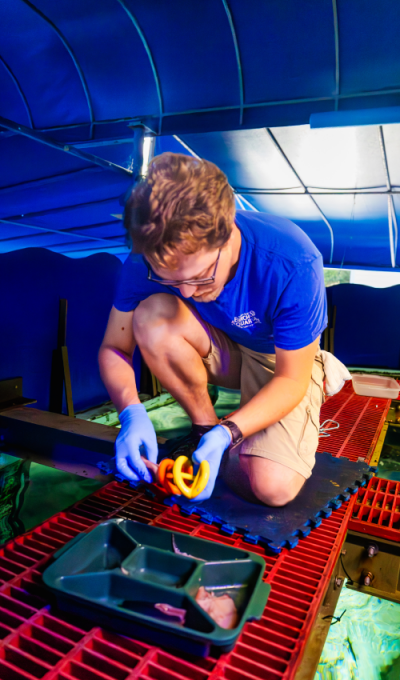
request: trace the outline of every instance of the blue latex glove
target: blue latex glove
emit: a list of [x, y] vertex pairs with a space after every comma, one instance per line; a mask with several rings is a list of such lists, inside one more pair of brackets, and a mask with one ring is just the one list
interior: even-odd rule
[[192, 462], [199, 464], [206, 459], [210, 467], [210, 476], [206, 487], [196, 498], [192, 499], [195, 503], [209, 498], [212, 494], [223, 454], [231, 443], [231, 436], [227, 429], [218, 424], [212, 429], [201, 437], [198, 447], [192, 456]]
[[125, 408], [121, 413], [119, 417], [121, 424], [121, 430], [116, 440], [115, 446], [116, 454], [116, 465], [119, 472], [125, 477], [130, 480], [135, 481], [143, 480], [149, 483], [153, 481], [152, 476], [141, 458], [141, 452], [150, 462], [157, 463], [158, 448], [155, 430], [148, 416], [144, 406], [141, 404], [134, 404]]

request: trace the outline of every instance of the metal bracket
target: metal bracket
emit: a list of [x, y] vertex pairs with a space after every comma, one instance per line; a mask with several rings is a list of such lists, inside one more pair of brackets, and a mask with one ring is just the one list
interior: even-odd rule
[[30, 399], [23, 396], [22, 385], [24, 379], [20, 376], [18, 377], [0, 380], [0, 411], [4, 411], [10, 408], [14, 408], [16, 406], [21, 406], [36, 403], [37, 399]]

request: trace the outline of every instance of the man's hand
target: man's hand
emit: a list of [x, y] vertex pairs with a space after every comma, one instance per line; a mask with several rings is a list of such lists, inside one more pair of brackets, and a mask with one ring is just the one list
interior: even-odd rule
[[210, 468], [210, 476], [206, 488], [197, 496], [192, 500], [196, 502], [208, 499], [212, 494], [223, 454], [231, 442], [231, 436], [229, 431], [221, 425], [217, 425], [212, 429], [201, 437], [199, 444], [192, 457], [193, 462], [199, 464], [204, 460], [208, 461]]
[[141, 453], [145, 454], [148, 460], [152, 463], [157, 463], [158, 448], [155, 430], [142, 404], [133, 404], [125, 408], [121, 413], [119, 417], [121, 424], [121, 430], [118, 436], [115, 444], [116, 454], [116, 465], [119, 472], [128, 479], [134, 481], [138, 481], [142, 479], [150, 484], [153, 480], [150, 472], [141, 458]]

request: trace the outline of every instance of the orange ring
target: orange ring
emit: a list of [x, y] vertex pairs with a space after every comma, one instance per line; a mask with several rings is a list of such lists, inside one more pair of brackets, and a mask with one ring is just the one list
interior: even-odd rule
[[172, 495], [180, 495], [181, 493], [178, 487], [172, 482], [173, 478], [172, 472], [175, 460], [170, 459], [163, 459], [160, 463], [158, 469], [158, 478], [160, 483], [166, 492]]

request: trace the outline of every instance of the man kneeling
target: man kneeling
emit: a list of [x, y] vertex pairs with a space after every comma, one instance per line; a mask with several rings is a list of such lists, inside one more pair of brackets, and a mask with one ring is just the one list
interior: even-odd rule
[[[147, 178], [134, 188], [125, 207], [125, 224], [134, 248], [124, 265], [99, 357], [102, 378], [120, 414], [121, 428], [116, 444], [117, 469], [129, 480], [152, 479], [139, 454], [142, 450], [153, 464], [157, 461], [157, 445], [155, 431], [138, 396], [131, 359], [137, 343], [148, 367], [191, 417], [192, 429], [184, 444], [196, 464], [205, 459], [210, 463], [210, 480], [196, 501], [211, 496], [224, 452], [233, 447], [239, 453], [240, 474], [258, 500], [270, 506], [283, 506], [297, 495], [315, 464], [324, 374], [319, 347], [319, 337], [326, 325], [326, 303], [322, 256], [305, 233], [291, 221], [254, 211], [235, 211], [234, 195], [223, 172], [210, 162], [178, 154], [165, 153], [153, 159]], [[241, 390], [240, 409], [220, 424], [207, 391], [207, 383]]]

